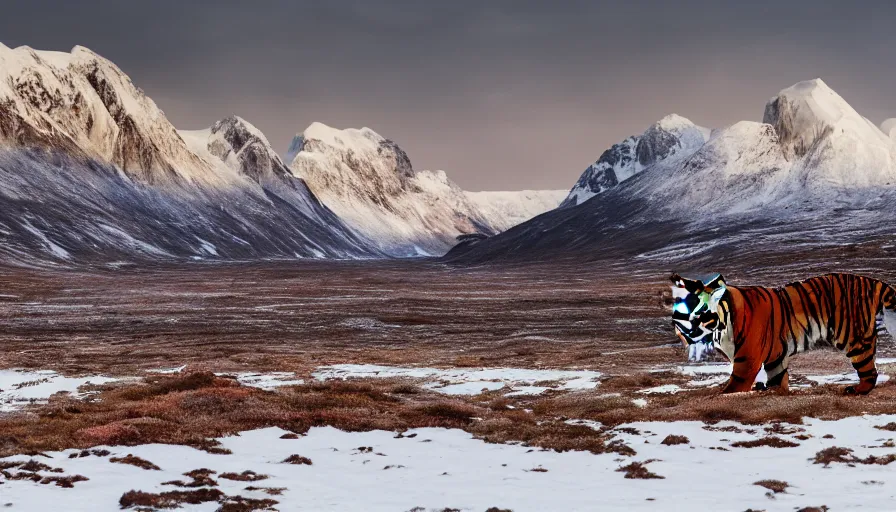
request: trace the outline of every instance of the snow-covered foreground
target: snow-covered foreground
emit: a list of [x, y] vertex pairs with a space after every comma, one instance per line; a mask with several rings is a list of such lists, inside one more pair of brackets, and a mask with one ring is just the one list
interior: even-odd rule
[[[896, 433], [874, 428], [895, 421], [896, 415], [855, 417], [834, 421], [806, 420], [806, 425], [780, 425], [774, 435], [797, 445], [785, 448], [762, 447], [734, 447], [732, 443], [767, 437], [763, 427], [726, 422], [707, 428], [700, 422], [634, 423], [616, 429], [617, 437], [638, 451], [634, 457], [582, 452], [553, 453], [518, 445], [487, 444], [458, 429], [416, 429], [399, 436], [392, 432], [346, 433], [331, 427], [315, 428], [297, 439], [280, 438], [288, 432], [273, 427], [219, 439], [231, 455], [214, 455], [185, 446], [153, 445], [107, 448], [111, 455], [68, 458], [79, 450], [50, 453], [36, 460], [63, 472], [37, 471], [42, 476], [81, 475], [89, 479], [65, 488], [23, 480], [3, 481], [0, 502], [11, 510], [52, 510], [62, 502], [69, 511], [118, 510], [120, 495], [133, 489], [153, 493], [190, 489], [162, 483], [174, 480], [191, 481], [182, 474], [203, 467], [218, 473], [210, 476], [225, 495], [257, 499], [274, 499], [278, 510], [349, 511], [405, 511], [420, 507], [441, 510], [446, 507], [480, 512], [492, 507], [521, 511], [626, 510], [685, 510], [742, 511], [748, 508], [790, 512], [797, 508], [826, 505], [833, 510], [891, 510], [896, 492], [894, 466], [877, 464], [813, 463], [816, 453], [830, 447], [852, 448], [856, 457], [891, 455], [895, 449], [883, 447]], [[663, 478], [629, 479], [616, 470], [633, 462], [643, 462], [649, 471]], [[159, 466], [159, 471], [109, 462], [112, 457], [132, 454]], [[251, 483], [221, 478], [223, 472], [240, 473], [248, 470], [268, 477]], [[786, 482], [786, 492], [775, 494], [753, 483], [768, 479]], [[217, 501], [183, 506], [186, 510], [216, 511]], [[670, 434], [688, 437], [688, 442], [675, 445], [660, 444]], [[313, 464], [289, 464], [281, 462], [294, 454], [309, 458]], [[270, 496], [259, 490], [245, 490], [249, 487], [282, 488], [282, 494]], [[0, 460], [4, 464], [31, 459], [25, 455]]]
[[500, 390], [505, 388], [509, 391], [508, 396], [519, 395], [536, 395], [548, 390], [574, 390], [593, 389], [599, 384], [600, 372], [581, 370], [545, 370], [502, 368], [459, 368], [447, 369], [425, 368], [408, 368], [363, 364], [342, 364], [320, 368], [312, 375], [319, 380], [357, 378], [411, 378], [427, 380], [425, 387], [447, 394], [462, 395], [474, 395], [486, 390]]
[[7, 412], [19, 409], [33, 403], [45, 403], [50, 396], [56, 393], [63, 392], [71, 393], [81, 397], [86, 395], [77, 393], [81, 386], [93, 384], [98, 385], [113, 382], [120, 379], [100, 376], [83, 377], [75, 378], [65, 377], [51, 370], [30, 371], [10, 369], [8, 370], [0, 370], [0, 412]]

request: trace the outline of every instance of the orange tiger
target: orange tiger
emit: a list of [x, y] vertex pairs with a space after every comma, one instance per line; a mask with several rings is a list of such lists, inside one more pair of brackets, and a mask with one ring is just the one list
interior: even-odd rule
[[728, 286], [721, 275], [707, 281], [686, 279], [676, 274], [671, 275], [673, 295], [673, 325], [677, 334], [686, 344], [711, 343], [733, 363], [733, 371], [723, 393], [749, 391], [762, 365], [768, 376], [767, 387], [788, 388], [788, 362], [796, 353], [822, 346], [834, 346], [847, 355], [858, 374], [860, 382], [845, 389], [846, 394], [867, 394], [875, 387], [878, 374], [875, 365], [878, 331], [887, 324], [885, 317], [890, 317], [889, 326], [896, 327], [896, 295], [893, 287], [879, 280], [851, 274], [837, 273], [815, 277], [778, 288]]

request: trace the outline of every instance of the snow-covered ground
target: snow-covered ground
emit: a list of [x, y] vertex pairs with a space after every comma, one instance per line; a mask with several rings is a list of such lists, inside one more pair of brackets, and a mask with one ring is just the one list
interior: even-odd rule
[[508, 395], [536, 395], [549, 390], [572, 390], [593, 389], [598, 385], [601, 374], [597, 372], [584, 370], [542, 370], [503, 368], [457, 368], [447, 369], [425, 368], [406, 368], [374, 365], [352, 364], [344, 364], [319, 368], [313, 375], [318, 380], [358, 378], [412, 378], [426, 381], [424, 387], [447, 394], [462, 395], [474, 395], [486, 390], [499, 390], [507, 388]]
[[63, 376], [51, 370], [45, 370], [31, 371], [11, 369], [7, 370], [0, 370], [0, 412], [8, 412], [16, 410], [33, 403], [46, 403], [49, 397], [57, 393], [70, 393], [80, 398], [88, 395], [84, 393], [77, 393], [80, 387], [86, 385], [99, 385], [120, 380], [115, 378], [100, 376], [93, 376], [73, 378]]
[[[153, 445], [106, 447], [112, 454], [69, 458], [80, 450], [49, 453], [35, 460], [62, 472], [38, 471], [41, 476], [84, 476], [69, 489], [22, 479], [3, 482], [0, 502], [11, 510], [53, 510], [63, 502], [67, 511], [119, 511], [119, 498], [130, 489], [153, 493], [190, 489], [162, 482], [191, 480], [182, 474], [202, 467], [217, 472], [210, 477], [225, 496], [277, 500], [276, 510], [376, 511], [441, 510], [447, 507], [479, 512], [491, 507], [516, 511], [579, 510], [686, 510], [741, 511], [747, 509], [788, 512], [804, 507], [825, 505], [832, 510], [892, 510], [894, 466], [854, 461], [871, 455], [882, 457], [893, 453], [892, 440], [896, 433], [875, 428], [896, 421], [896, 416], [864, 416], [835, 421], [807, 420], [805, 425], [779, 425], [771, 435], [761, 426], [745, 426], [727, 421], [710, 427], [698, 422], [634, 423], [615, 428], [616, 437], [636, 450], [636, 456], [545, 451], [520, 445], [487, 444], [458, 429], [415, 429], [398, 436], [393, 432], [346, 433], [331, 427], [314, 428], [296, 439], [283, 439], [284, 429], [268, 428], [219, 439], [231, 455], [216, 455], [185, 446]], [[851, 463], [815, 463], [816, 453], [831, 447], [852, 448]], [[110, 458], [132, 454], [158, 466], [160, 470], [145, 470], [131, 465], [110, 463]], [[790, 447], [737, 447], [732, 444], [771, 436], [785, 440]], [[657, 479], [627, 478], [619, 469], [634, 462], [642, 463]], [[239, 473], [251, 471], [268, 477], [248, 483], [219, 477], [224, 472]], [[786, 485], [784, 492], [775, 493], [754, 483], [765, 480], [778, 480]], [[220, 506], [216, 501], [182, 507], [186, 510], [213, 511]], [[312, 464], [289, 464], [281, 462], [294, 454], [309, 458]], [[661, 444], [670, 435], [687, 437], [681, 444]], [[281, 488], [279, 496], [245, 488]], [[0, 460], [5, 465], [11, 461], [27, 462], [31, 457], [17, 456]], [[11, 475], [22, 470], [9, 467]]]

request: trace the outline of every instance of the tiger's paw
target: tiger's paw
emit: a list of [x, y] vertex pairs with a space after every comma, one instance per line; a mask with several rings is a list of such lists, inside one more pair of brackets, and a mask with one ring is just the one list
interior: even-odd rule
[[867, 395], [873, 388], [873, 386], [863, 386], [861, 383], [857, 386], [847, 386], [844, 390], [844, 395], [851, 395], [855, 396], [862, 395]]

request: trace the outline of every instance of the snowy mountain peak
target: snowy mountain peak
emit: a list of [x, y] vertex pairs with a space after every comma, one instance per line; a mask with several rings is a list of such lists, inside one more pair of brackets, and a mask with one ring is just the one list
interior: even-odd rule
[[806, 182], [813, 186], [824, 187], [828, 186], [852, 188], [885, 185], [896, 183], [896, 147], [891, 139], [867, 119], [859, 114], [839, 95], [820, 79], [815, 79], [798, 83], [783, 90], [766, 105], [763, 121], [775, 127], [785, 157], [790, 161], [799, 162], [794, 169], [805, 176]]
[[597, 161], [585, 170], [561, 206], [572, 206], [581, 203], [602, 192], [615, 186], [647, 168], [670, 157], [685, 158], [700, 148], [709, 137], [709, 130], [696, 125], [686, 118], [676, 114], [670, 114], [655, 123], [639, 136], [632, 136], [614, 145], [603, 153]]
[[867, 144], [889, 147], [890, 141], [876, 126], [858, 113], [838, 94], [821, 79], [817, 79], [800, 82], [782, 90], [778, 95], [769, 100], [764, 113], [763, 122], [774, 126], [788, 157], [803, 157], [816, 142], [836, 132], [862, 141]]
[[70, 52], [40, 51], [27, 47], [13, 49], [3, 46], [0, 50], [0, 139], [15, 146], [37, 146], [114, 164], [132, 179], [149, 184], [196, 183], [214, 179], [214, 173], [199, 159], [189, 151], [161, 110], [113, 63], [84, 47], [76, 46]]
[[249, 122], [235, 115], [232, 115], [218, 121], [208, 129], [191, 131], [183, 130], [178, 132], [191, 150], [219, 171], [226, 169], [233, 171], [229, 181], [241, 178], [248, 178], [252, 182], [261, 184], [279, 180], [289, 181], [291, 175], [279, 155], [275, 152], [264, 134]]

